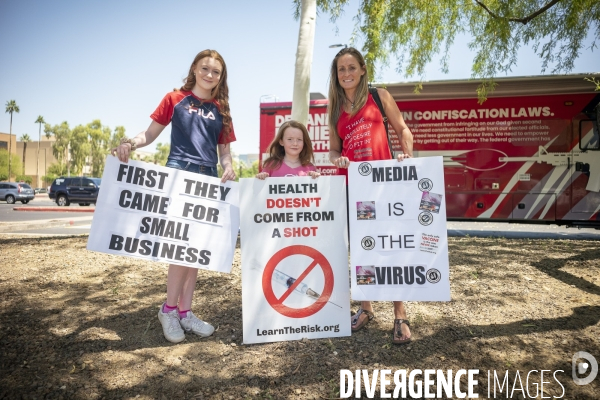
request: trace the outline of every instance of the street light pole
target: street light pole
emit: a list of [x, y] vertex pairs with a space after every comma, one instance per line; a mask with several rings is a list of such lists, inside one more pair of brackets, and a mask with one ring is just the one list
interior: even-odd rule
[[279, 97], [273, 94], [266, 94], [268, 95], [264, 95], [260, 96], [259, 101], [259, 103], [263, 103], [263, 99], [270, 98], [274, 98], [275, 100], [275, 102], [277, 102], [279, 101]]
[[67, 176], [70, 177], [70, 143], [68, 143], [67, 148]]
[[37, 156], [36, 163], [36, 167], [37, 187], [41, 187], [40, 183], [39, 168], [39, 160], [40, 152], [41, 132], [41, 125], [40, 123], [40, 128], [38, 140]]
[[[47, 150], [45, 147], [44, 152], [45, 157], [44, 164], [44, 176], [48, 175], [47, 174], [46, 165]], [[44, 183], [45, 184], [46, 184], [45, 180]]]
[[90, 165], [88, 167], [88, 176], [92, 176], [92, 171], [93, 153], [93, 149], [92, 138], [91, 134], [88, 135], [90, 147], [89, 163], [86, 164]]

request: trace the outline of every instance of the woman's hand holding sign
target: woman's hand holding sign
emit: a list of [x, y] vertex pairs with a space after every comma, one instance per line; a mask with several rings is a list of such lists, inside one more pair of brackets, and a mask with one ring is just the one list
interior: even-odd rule
[[332, 161], [334, 165], [339, 168], [346, 168], [346, 170], [349, 166], [349, 161], [348, 157], [342, 156], [339, 157]]

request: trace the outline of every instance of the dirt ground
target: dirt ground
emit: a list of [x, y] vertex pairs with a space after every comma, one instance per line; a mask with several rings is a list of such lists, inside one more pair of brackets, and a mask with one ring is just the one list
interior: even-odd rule
[[[600, 399], [600, 376], [586, 386], [576, 386], [571, 377], [571, 360], [574, 352], [585, 351], [600, 358], [600, 242], [589, 241], [464, 238], [449, 238], [452, 298], [450, 303], [411, 302], [407, 304], [414, 340], [409, 346], [391, 346], [392, 308], [390, 301], [375, 304], [377, 317], [365, 330], [346, 338], [296, 341], [257, 345], [242, 345], [240, 252], [238, 247], [231, 275], [200, 271], [193, 310], [218, 328], [213, 336], [205, 340], [189, 334], [184, 342], [174, 345], [164, 339], [156, 313], [165, 296], [166, 265], [86, 251], [87, 237], [24, 238], [4, 235], [0, 237], [0, 399], [330, 399], [339, 397], [340, 369], [408, 369], [479, 369], [478, 398], [488, 398], [488, 371], [504, 375], [508, 369], [511, 389], [508, 398], [530, 398], [520, 387], [526, 388], [526, 374], [531, 370], [552, 370], [544, 376], [544, 395], [570, 399]], [[528, 389], [533, 397], [540, 382], [539, 372], [531, 374]], [[507, 385], [495, 398], [506, 398]]]

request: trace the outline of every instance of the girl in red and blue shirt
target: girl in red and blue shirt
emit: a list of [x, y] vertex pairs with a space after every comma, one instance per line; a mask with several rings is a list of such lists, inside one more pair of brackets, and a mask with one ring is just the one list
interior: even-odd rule
[[[181, 88], [167, 94], [151, 116], [152, 121], [148, 129], [131, 139], [123, 139], [118, 147], [112, 150], [112, 154], [117, 156], [121, 162], [127, 162], [131, 151], [148, 145], [154, 141], [169, 123], [171, 124], [171, 141], [170, 152], [166, 166], [172, 168], [217, 177], [217, 162], [223, 167], [222, 182], [235, 179], [230, 150], [230, 143], [236, 140], [233, 128], [228, 101], [227, 68], [221, 55], [216, 50], [205, 50], [197, 54], [192, 64]], [[168, 269], [166, 302], [160, 307], [158, 314], [165, 338], [170, 342], [177, 343], [185, 340], [185, 332], [191, 332], [203, 337], [212, 335], [214, 327], [198, 318], [192, 313], [191, 308], [198, 270], [197, 268], [171, 264]]]

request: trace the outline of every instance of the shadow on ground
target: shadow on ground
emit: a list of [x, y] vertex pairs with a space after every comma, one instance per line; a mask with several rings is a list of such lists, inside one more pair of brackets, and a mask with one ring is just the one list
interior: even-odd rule
[[[0, 356], [0, 398], [41, 399], [132, 399], [338, 398], [340, 386], [340, 369], [410, 369], [480, 369], [478, 391], [483, 398], [488, 392], [487, 372], [504, 375], [507, 370], [511, 387], [519, 372], [522, 379], [531, 370], [559, 371], [545, 386], [545, 395], [560, 396], [563, 385], [568, 398], [592, 399], [600, 389], [599, 379], [585, 387], [575, 386], [570, 377], [572, 355], [578, 350], [600, 355], [600, 294], [596, 277], [600, 276], [600, 251], [594, 242], [584, 242], [457, 238], [450, 240], [452, 302], [446, 303], [407, 303], [415, 340], [408, 346], [397, 347], [390, 345], [391, 303], [376, 303], [377, 318], [364, 330], [345, 338], [294, 341], [255, 345], [242, 345], [241, 290], [239, 248], [231, 275], [200, 271], [193, 310], [218, 328], [213, 337], [204, 340], [189, 334], [185, 342], [175, 345], [165, 342], [156, 314], [165, 294], [166, 268], [161, 264], [85, 251], [86, 237], [64, 238], [0, 239]], [[7, 261], [19, 259], [18, 265]]]

